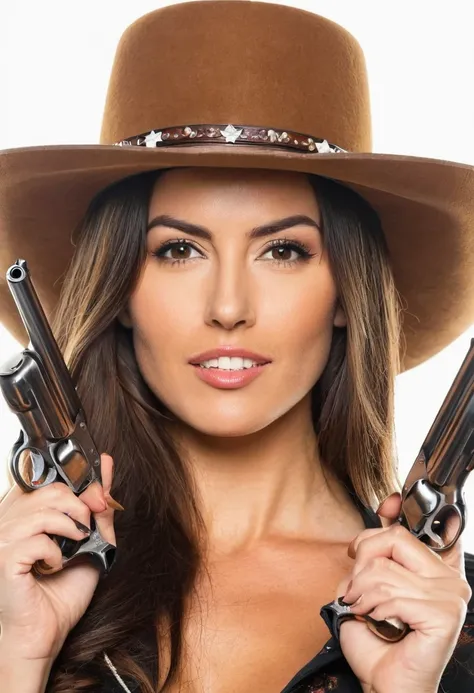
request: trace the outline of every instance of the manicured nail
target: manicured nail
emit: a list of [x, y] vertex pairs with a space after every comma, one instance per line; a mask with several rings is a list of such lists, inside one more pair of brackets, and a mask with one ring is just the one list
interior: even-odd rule
[[91, 529], [90, 529], [85, 525], [73, 518], [71, 518], [79, 530], [85, 534], [89, 535], [91, 533]]
[[395, 491], [396, 492], [393, 492], [384, 498], [382, 502], [380, 504], [376, 511], [377, 514], [388, 499], [389, 498], [395, 495], [401, 496], [401, 494], [400, 493]]
[[343, 600], [342, 601], [343, 605], [347, 606], [351, 603], [347, 601], [346, 596], [349, 594], [352, 587], [352, 582], [351, 580], [346, 589], [345, 595], [339, 599]]
[[355, 540], [354, 538], [350, 544], [349, 544], [348, 548], [347, 553], [349, 557], [354, 559], [356, 555], [354, 545]]
[[42, 559], [41, 558], [38, 562], [38, 566], [42, 571], [49, 570], [53, 570], [53, 567], [48, 564], [47, 562]]
[[360, 602], [362, 598], [363, 595], [361, 595], [354, 601], [347, 601], [345, 597], [349, 594], [352, 587], [352, 581], [351, 581], [348, 586], [346, 590], [346, 594], [342, 598], [344, 605], [353, 607], [357, 606]]
[[109, 494], [107, 500], [108, 507], [110, 507], [116, 510], [123, 511], [124, 511], [124, 507], [117, 501], [113, 499]]

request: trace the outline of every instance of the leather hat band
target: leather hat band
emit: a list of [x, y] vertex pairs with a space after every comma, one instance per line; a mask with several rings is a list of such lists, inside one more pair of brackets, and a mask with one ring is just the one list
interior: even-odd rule
[[236, 144], [274, 146], [321, 154], [345, 152], [347, 151], [331, 143], [326, 140], [290, 131], [278, 131], [274, 129], [261, 127], [208, 124], [176, 126], [156, 131], [152, 130], [115, 143], [115, 146], [142, 146], [151, 147], [168, 146], [176, 144], [190, 144], [229, 143]]

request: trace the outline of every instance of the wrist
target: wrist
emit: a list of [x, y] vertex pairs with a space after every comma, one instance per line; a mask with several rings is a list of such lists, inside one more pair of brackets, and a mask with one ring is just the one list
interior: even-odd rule
[[0, 691], [16, 691], [19, 693], [44, 693], [54, 660], [46, 659], [24, 659], [15, 657], [15, 653], [2, 647], [0, 643]]

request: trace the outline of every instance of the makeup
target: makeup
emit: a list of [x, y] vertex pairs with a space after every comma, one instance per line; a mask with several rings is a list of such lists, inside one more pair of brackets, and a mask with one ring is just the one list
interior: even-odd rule
[[221, 389], [235, 389], [243, 387], [257, 378], [270, 364], [258, 365], [247, 368], [239, 370], [227, 370], [216, 368], [206, 368], [199, 365], [193, 367], [199, 378], [213, 387]]

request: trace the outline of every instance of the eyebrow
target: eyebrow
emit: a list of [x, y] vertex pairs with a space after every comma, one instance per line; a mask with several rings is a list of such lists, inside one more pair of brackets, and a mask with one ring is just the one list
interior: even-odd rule
[[[304, 215], [293, 215], [253, 228], [247, 233], [247, 237], [251, 240], [264, 237], [298, 225], [309, 225], [321, 230], [319, 225], [311, 217]], [[176, 229], [188, 234], [207, 240], [211, 241], [213, 236], [211, 232], [205, 227], [187, 222], [168, 215], [160, 215], [153, 218], [149, 223], [147, 227], [147, 231], [156, 226], [164, 226]]]

